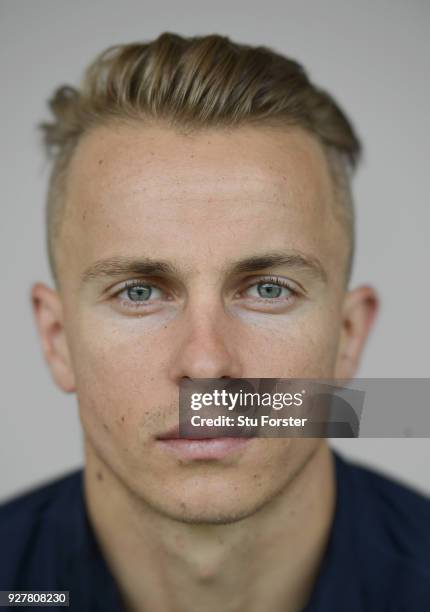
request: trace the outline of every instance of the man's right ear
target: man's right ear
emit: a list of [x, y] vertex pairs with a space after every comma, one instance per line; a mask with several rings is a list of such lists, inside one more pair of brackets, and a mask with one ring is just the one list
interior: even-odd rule
[[42, 346], [44, 357], [49, 367], [55, 382], [64, 392], [71, 393], [75, 391], [75, 379], [68, 345], [63, 322], [63, 310], [61, 301], [58, 293], [42, 283], [36, 283], [31, 290], [31, 296], [32, 306]]

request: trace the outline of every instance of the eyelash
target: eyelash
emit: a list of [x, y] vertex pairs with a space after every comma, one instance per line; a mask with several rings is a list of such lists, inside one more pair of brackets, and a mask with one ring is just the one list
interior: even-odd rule
[[[270, 277], [265, 277], [261, 279], [257, 282], [252, 283], [245, 288], [248, 289], [251, 287], [257, 286], [261, 284], [272, 284], [280, 286], [280, 287], [288, 289], [294, 296], [298, 293], [292, 285], [292, 284], [285, 280], [285, 279], [273, 276], [268, 276]], [[273, 301], [273, 298], [259, 298], [265, 300]]]
[[[155, 288], [161, 291], [164, 291], [162, 287], [152, 282], [146, 282], [142, 280], [131, 280], [133, 281], [128, 281], [111, 297], [117, 298], [120, 294], [128, 289], [135, 287], [144, 286], [148, 286], [152, 288]], [[132, 309], [139, 309], [145, 306], [145, 302], [134, 302], [130, 300], [119, 299], [119, 302], [127, 308]]]
[[[261, 278], [257, 281], [246, 286], [245, 291], [252, 287], [264, 284], [273, 284], [289, 290], [292, 295], [285, 298], [257, 298], [258, 300], [266, 303], [270, 302], [274, 303], [282, 301], [284, 302], [288, 302], [297, 297], [298, 291], [289, 283], [285, 279], [272, 276]], [[159, 290], [164, 291], [162, 287], [152, 282], [146, 282], [142, 280], [134, 280], [130, 281], [127, 281], [112, 297], [117, 299], [120, 294], [128, 289], [139, 286], [148, 286]], [[131, 300], [127, 300], [119, 299], [119, 302], [129, 309], [139, 309], [145, 306], [145, 301], [139, 302], [134, 302]]]

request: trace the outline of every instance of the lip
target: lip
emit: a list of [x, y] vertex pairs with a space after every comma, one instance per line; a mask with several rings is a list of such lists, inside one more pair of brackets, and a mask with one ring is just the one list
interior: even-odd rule
[[251, 442], [252, 438], [216, 437], [218, 438], [196, 439], [175, 438], [167, 439], [169, 438], [158, 439], [157, 442], [164, 450], [174, 453], [183, 460], [219, 460], [240, 452]]
[[[206, 431], [201, 431], [203, 438], [184, 438], [179, 436], [179, 427], [177, 426], [156, 437], [156, 441], [161, 448], [176, 455], [183, 460], [219, 460], [240, 453], [251, 442], [251, 438], [241, 437], [223, 436], [220, 429], [216, 430], [219, 435], [213, 437], [213, 429]], [[210, 432], [212, 433], [212, 437], [203, 434]]]

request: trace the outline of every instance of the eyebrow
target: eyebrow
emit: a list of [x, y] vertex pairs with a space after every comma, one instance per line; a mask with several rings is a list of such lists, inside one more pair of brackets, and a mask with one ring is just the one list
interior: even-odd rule
[[112, 277], [112, 278], [129, 274], [140, 276], [158, 276], [179, 275], [178, 268], [167, 262], [154, 260], [146, 257], [134, 258], [119, 256], [98, 261], [89, 266], [81, 276], [81, 283], [84, 284], [94, 279], [101, 277]]
[[280, 253], [276, 252], [250, 257], [235, 263], [232, 269], [232, 273], [244, 273], [262, 270], [273, 267], [287, 266], [291, 268], [299, 269], [309, 273], [314, 277], [324, 282], [327, 282], [327, 275], [320, 261], [315, 257], [295, 252], [291, 253]]
[[[91, 265], [81, 274], [81, 284], [85, 284], [92, 280], [105, 277], [112, 278], [126, 275], [147, 276], [180, 276], [180, 270], [171, 263], [163, 260], [156, 260], [146, 257], [134, 258], [119, 256], [97, 261]], [[327, 282], [327, 275], [321, 263], [316, 257], [295, 252], [288, 253], [280, 252], [272, 252], [264, 254], [252, 256], [238, 261], [226, 266], [226, 271], [231, 275], [255, 272], [274, 267], [285, 266], [305, 271], [315, 278], [323, 282]]]

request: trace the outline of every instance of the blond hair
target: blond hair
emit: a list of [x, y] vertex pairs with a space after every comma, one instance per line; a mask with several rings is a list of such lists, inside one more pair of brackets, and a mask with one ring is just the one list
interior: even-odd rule
[[65, 178], [68, 164], [81, 136], [93, 127], [116, 119], [161, 120], [179, 130], [194, 130], [207, 127], [253, 125], [299, 126], [314, 135], [324, 147], [342, 208], [351, 243], [348, 275], [351, 265], [353, 246], [353, 210], [350, 186], [350, 176], [360, 157], [361, 145], [351, 123], [332, 96], [314, 85], [300, 64], [263, 46], [250, 46], [233, 42], [227, 36], [213, 35], [186, 38], [166, 31], [153, 41], [112, 46], [98, 55], [86, 70], [80, 89], [64, 85], [57, 89], [49, 103], [55, 120], [41, 124], [46, 150], [53, 163], [47, 195], [46, 218], [48, 255], [53, 278], [57, 280], [55, 264], [55, 244], [63, 214]]

